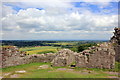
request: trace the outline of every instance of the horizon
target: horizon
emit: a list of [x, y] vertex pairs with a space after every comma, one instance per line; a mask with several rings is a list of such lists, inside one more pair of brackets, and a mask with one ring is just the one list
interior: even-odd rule
[[0, 40], [1, 41], [110, 41], [108, 40], [74, 40], [70, 39], [72, 40]]

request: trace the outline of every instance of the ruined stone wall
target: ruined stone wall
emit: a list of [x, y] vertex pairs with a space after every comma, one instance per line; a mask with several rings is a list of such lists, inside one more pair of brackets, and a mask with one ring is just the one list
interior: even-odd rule
[[114, 48], [113, 48], [111, 43], [104, 43], [96, 47], [93, 47], [95, 46], [89, 48], [88, 50], [85, 50], [79, 53], [75, 52], [72, 51], [68, 49], [64, 49], [58, 52], [57, 56], [53, 59], [52, 64], [54, 66], [69, 66], [74, 64], [76, 67], [89, 68], [105, 68], [110, 69], [114, 68], [115, 64], [115, 53]]
[[120, 62], [120, 28], [115, 28], [114, 31], [115, 29], [114, 35], [111, 39], [110, 42], [113, 44], [116, 55], [115, 56], [115, 60], [119, 62]]
[[[77, 61], [76, 59], [75, 62], [76, 60], [76, 66], [79, 67], [95, 68], [104, 68], [111, 69], [115, 67], [115, 53], [114, 48], [113, 48], [111, 43], [104, 43], [102, 44], [98, 47], [92, 47], [92, 50], [91, 48], [88, 50], [83, 51], [82, 54], [84, 54], [80, 57], [76, 56]], [[82, 63], [83, 61], [84, 63], [85, 64]]]
[[34, 62], [51, 62], [55, 56], [55, 54], [54, 53], [40, 54], [36, 55], [38, 54], [30, 55], [26, 55], [26, 53], [24, 52], [19, 51], [19, 49], [17, 47], [13, 46], [8, 46], [6, 47], [2, 47], [1, 51], [0, 52], [0, 56], [3, 56], [1, 58], [3, 59], [0, 61], [2, 64], [0, 67], [1, 68], [9, 67], [10, 66], [14, 66], [18, 65], [31, 63]]
[[[110, 42], [105, 43], [101, 44], [100, 44], [97, 46], [90, 47], [88, 50], [85, 50], [79, 53], [73, 52], [67, 49], [65, 49], [61, 51], [58, 52], [60, 53], [58, 53], [56, 58], [54, 58], [52, 62], [53, 66], [65, 66], [72, 65], [74, 63], [76, 67], [93, 68], [104, 68], [111, 69], [115, 67], [115, 60], [120, 62], [120, 28], [115, 28], [114, 36], [111, 38]], [[70, 57], [71, 56], [73, 57]]]
[[76, 67], [93, 68], [104, 68], [111, 69], [115, 67], [115, 60], [120, 62], [120, 28], [115, 28], [115, 32], [113, 37], [111, 38], [110, 42], [100, 44], [97, 46], [90, 47], [90, 48], [79, 53], [71, 51], [72, 50], [67, 49], [63, 49], [61, 50], [57, 53], [56, 54], [54, 53], [40, 54], [26, 55], [26, 53], [24, 52], [18, 51], [20, 50], [16, 47], [15, 46], [1, 47], [0, 52], [0, 58], [3, 58], [1, 59], [0, 59], [0, 63], [2, 63], [2, 65], [0, 65], [0, 68], [4, 68], [6, 67], [19, 65], [24, 64], [35, 62], [51, 62], [52, 64], [52, 66], [69, 66], [74, 64]]
[[60, 50], [56, 55], [58, 55], [53, 59], [51, 63], [52, 63], [52, 66], [67, 66], [73, 63], [74, 61], [75, 63], [75, 59], [74, 52], [68, 49], [62, 49], [64, 50]]
[[110, 43], [104, 43], [97, 47], [91, 47], [87, 50], [85, 50], [79, 53], [75, 52], [74, 52], [68, 49], [63, 49], [58, 52], [59, 53], [54, 54], [56, 53], [39, 54], [27, 55], [25, 54], [27, 53], [19, 51], [17, 47], [13, 46], [6, 47], [2, 47], [1, 53], [2, 59], [2, 63], [1, 68], [9, 67], [10, 66], [14, 66], [18, 65], [31, 63], [36, 62], [51, 62], [52, 64], [52, 66], [69, 66], [74, 64], [75, 65], [77, 66], [75, 67], [94, 68], [107, 68], [109, 69], [114, 68], [115, 60], [115, 53], [113, 48]]

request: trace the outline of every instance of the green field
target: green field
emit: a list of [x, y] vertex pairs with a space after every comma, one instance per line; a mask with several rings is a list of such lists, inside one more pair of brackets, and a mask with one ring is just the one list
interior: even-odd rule
[[55, 43], [47, 43], [45, 44], [50, 44], [63, 45], [74, 45], [78, 43], [79, 42], [59, 42]]
[[[50, 63], [30, 63], [32, 64], [27, 64], [16, 66], [5, 68], [2, 69], [3, 73], [3, 77], [7, 78], [11, 78], [9, 77], [14, 78], [109, 78], [116, 77], [119, 75], [115, 74], [117, 73], [112, 71], [100, 69], [92, 69], [82, 68], [78, 68], [62, 67], [52, 67], [51, 68]], [[16, 71], [23, 71], [23, 70], [27, 72], [23, 73], [16, 73]], [[46, 67], [42, 68], [38, 68], [41, 66], [48, 66], [45, 68]]]
[[28, 55], [29, 53], [31, 55], [32, 54], [36, 54], [49, 53], [55, 53], [62, 48], [58, 47], [55, 47], [49, 46], [40, 46], [36, 47], [28, 47], [20, 48], [20, 51], [26, 51]]

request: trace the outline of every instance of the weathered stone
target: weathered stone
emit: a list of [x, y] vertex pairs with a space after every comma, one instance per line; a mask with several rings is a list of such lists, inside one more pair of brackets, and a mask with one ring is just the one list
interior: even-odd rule
[[12, 47], [13, 46], [9, 46], [7, 47], [2, 47], [2, 50], [0, 56], [0, 60], [1, 58], [0, 63], [3, 65], [0, 65], [0, 68], [6, 68], [4, 67], [14, 66], [18, 65], [31, 63], [34, 62], [51, 62], [55, 56], [55, 54], [54, 53], [50, 53], [49, 55], [49, 53], [45, 54], [39, 54], [27, 55], [25, 51], [24, 53], [22, 50], [22, 52], [18, 50], [18, 48], [14, 46]]
[[66, 66], [71, 64], [76, 61], [75, 60], [74, 52], [68, 49], [62, 49], [64, 50], [60, 50], [57, 54], [57, 55], [53, 60], [52, 62], [51, 62], [53, 66]]
[[115, 60], [119, 62], [120, 62], [120, 28], [115, 28], [114, 31], [115, 29], [114, 35], [111, 39], [110, 42], [113, 44], [116, 55], [115, 56]]

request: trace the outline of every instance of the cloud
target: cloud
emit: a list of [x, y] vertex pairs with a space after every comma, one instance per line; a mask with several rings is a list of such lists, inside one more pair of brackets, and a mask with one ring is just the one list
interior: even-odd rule
[[[27, 7], [32, 5], [33, 4], [24, 3], [26, 7], [26, 9], [20, 9], [17, 13], [12, 7], [8, 6], [5, 6], [5, 12], [7, 12], [6, 15], [3, 16], [2, 20], [3, 26], [2, 24], [3, 30], [4, 39], [30, 39], [31, 36], [34, 39], [74, 39], [96, 39], [94, 38], [98, 39], [107, 39], [109, 38], [114, 27], [119, 26], [117, 25], [118, 21], [117, 16], [116, 14], [112, 15], [100, 14], [96, 14], [92, 12], [87, 8], [86, 7], [78, 8], [74, 7], [72, 4], [68, 3], [58, 2], [61, 4], [55, 3], [41, 3], [41, 5], [37, 3], [36, 2], [36, 6], [34, 2], [32, 8], [27, 8]], [[13, 38], [8, 37], [9, 34], [7, 33], [11, 33], [12, 37]], [[34, 8], [38, 6], [43, 9], [36, 8]], [[102, 35], [100, 37], [96, 36], [98, 35]], [[19, 38], [18, 36], [24, 36]], [[69, 9], [73, 8], [72, 9], [72, 10]], [[105, 33], [106, 35], [104, 35]], [[91, 36], [92, 34], [92, 38]], [[106, 36], [106, 38], [104, 37]], [[17, 34], [14, 34], [15, 33]]]
[[59, 2], [57, 1], [66, 2], [118, 2], [120, 0], [33, 0], [35, 1], [31, 0], [18, 0], [20, 1], [16, 0], [2, 0], [2, 2]]
[[13, 7], [9, 6], [3, 5], [2, 8], [2, 17], [4, 17], [8, 15], [16, 13], [17, 12], [13, 9], [11, 8]]

